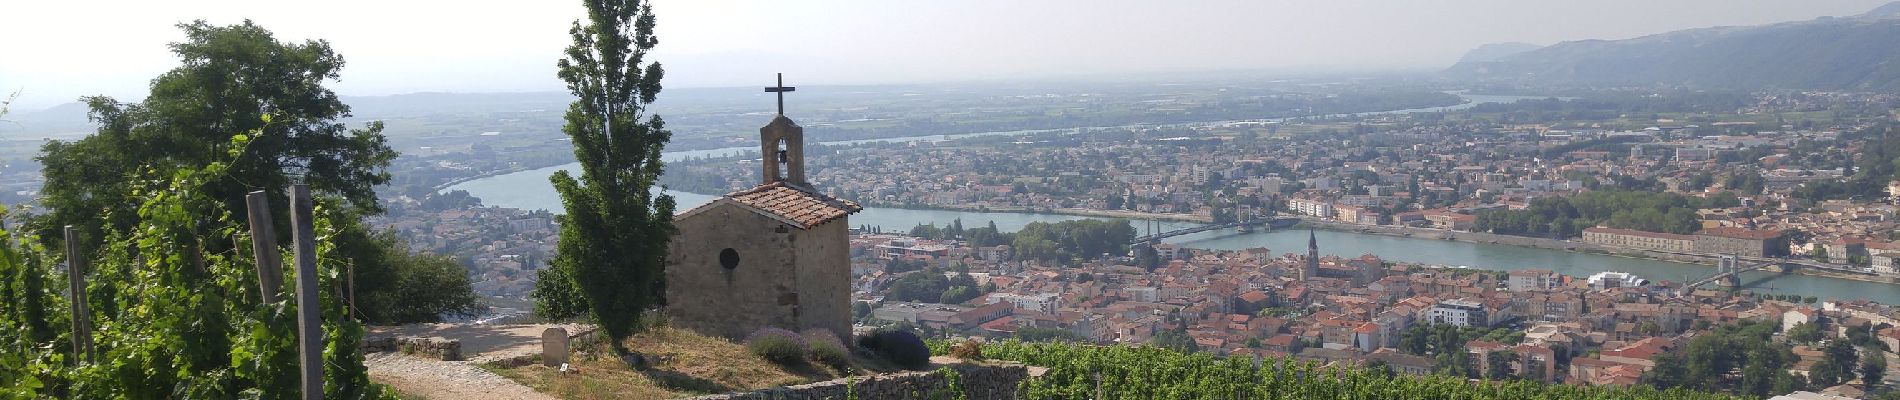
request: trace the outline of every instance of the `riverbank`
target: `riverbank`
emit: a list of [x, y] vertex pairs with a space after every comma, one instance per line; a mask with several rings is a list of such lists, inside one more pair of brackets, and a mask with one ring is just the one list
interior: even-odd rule
[[[1704, 254], [1663, 252], [1615, 247], [1573, 241], [1505, 235], [1477, 232], [1463, 232], [1424, 228], [1380, 225], [1363, 225], [1301, 217], [1301, 226], [1322, 229], [1367, 234], [1525, 247], [1637, 259], [1673, 262], [1714, 267], [1719, 261], [1720, 255]], [[1857, 274], [1810, 268], [1796, 268], [1792, 274], [1875, 283], [1900, 285], [1900, 279], [1890, 277], [1866, 274]], [[1624, 271], [1640, 274], [1644, 271]]]

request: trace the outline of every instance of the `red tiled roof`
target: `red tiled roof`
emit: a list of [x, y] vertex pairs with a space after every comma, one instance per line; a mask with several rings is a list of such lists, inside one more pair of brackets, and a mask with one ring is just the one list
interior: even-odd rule
[[801, 229], [808, 229], [846, 216], [862, 210], [861, 206], [851, 201], [835, 198], [795, 185], [779, 182], [775, 182], [728, 194], [723, 198], [786, 222]]

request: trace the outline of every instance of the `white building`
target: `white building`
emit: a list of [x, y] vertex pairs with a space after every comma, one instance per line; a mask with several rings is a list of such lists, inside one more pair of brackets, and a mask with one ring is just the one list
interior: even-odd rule
[[1562, 276], [1554, 271], [1543, 269], [1524, 269], [1511, 271], [1508, 276], [1507, 284], [1510, 291], [1518, 292], [1536, 290], [1549, 290], [1554, 289], [1561, 285]]
[[1645, 279], [1630, 273], [1607, 271], [1591, 275], [1587, 280], [1590, 287], [1597, 290], [1621, 287], [1647, 285], [1649, 282]]
[[1332, 218], [1334, 211], [1333, 204], [1329, 201], [1321, 199], [1293, 198], [1288, 201], [1288, 208], [1297, 214], [1313, 216], [1324, 218]]
[[988, 299], [988, 303], [1005, 302], [1011, 303], [1017, 308], [1031, 310], [1052, 314], [1060, 307], [1059, 298], [1056, 294], [1050, 293], [1031, 294], [1027, 295], [1010, 293], [992, 294]]
[[1429, 311], [1432, 323], [1451, 324], [1457, 326], [1488, 326], [1486, 311], [1482, 304], [1474, 300], [1464, 299], [1449, 299], [1438, 302]]

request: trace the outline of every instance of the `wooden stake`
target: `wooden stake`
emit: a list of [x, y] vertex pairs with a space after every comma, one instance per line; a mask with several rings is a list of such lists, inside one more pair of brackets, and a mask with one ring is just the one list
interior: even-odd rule
[[68, 224], [64, 229], [71, 303], [72, 309], [73, 357], [76, 364], [80, 362], [90, 363], [92, 359], [91, 320], [87, 300], [84, 274], [86, 270], [86, 259], [80, 249], [78, 229]]
[[261, 190], [246, 194], [248, 217], [253, 240], [252, 245], [253, 254], [256, 260], [255, 265], [259, 279], [261, 298], [264, 303], [273, 303], [278, 301], [283, 278], [282, 273], [281, 257], [275, 242], [274, 226], [272, 222], [267, 193]]
[[292, 185], [289, 195], [291, 206], [290, 215], [293, 231], [297, 294], [296, 301], [299, 327], [300, 360], [303, 398], [307, 400], [320, 400], [323, 396], [322, 330], [320, 318], [320, 293], [318, 289], [316, 250], [314, 240], [313, 211], [314, 207], [308, 185], [300, 183]]

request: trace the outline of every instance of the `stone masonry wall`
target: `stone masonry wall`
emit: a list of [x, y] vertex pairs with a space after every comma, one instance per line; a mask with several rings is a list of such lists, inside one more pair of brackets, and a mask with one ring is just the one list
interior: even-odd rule
[[399, 351], [403, 353], [447, 361], [459, 361], [463, 359], [461, 352], [461, 341], [434, 337], [403, 336], [399, 337], [372, 338], [363, 340], [361, 346], [365, 352], [382, 352]]
[[[945, 393], [948, 377], [940, 371], [894, 373], [865, 377], [856, 377], [755, 391], [695, 397], [691, 400], [775, 400], [844, 399], [850, 397], [861, 399], [912, 399], [945, 398], [953, 396], [931, 396], [936, 393]], [[1018, 385], [1029, 376], [1028, 368], [1019, 364], [953, 364], [942, 368], [957, 370], [957, 385], [970, 400], [992, 400], [1015, 399]]]

